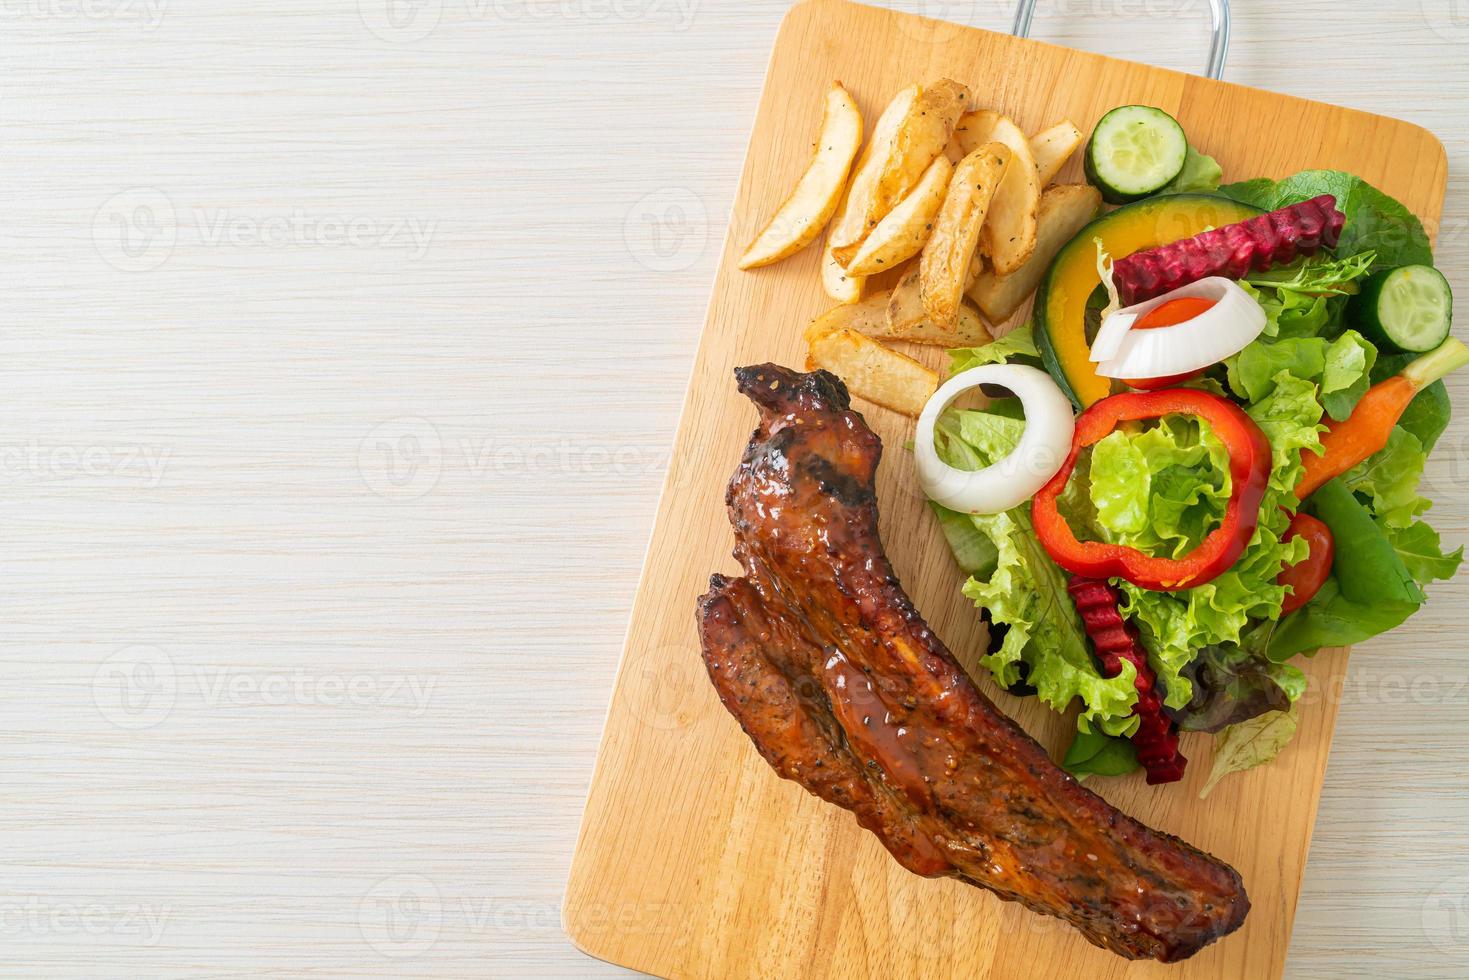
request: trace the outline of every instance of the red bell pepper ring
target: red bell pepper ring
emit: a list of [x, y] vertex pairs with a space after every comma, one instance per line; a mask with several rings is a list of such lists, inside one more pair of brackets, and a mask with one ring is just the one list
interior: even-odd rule
[[[1147, 590], [1176, 591], [1207, 583], [1230, 568], [1237, 561], [1254, 533], [1271, 468], [1271, 447], [1265, 434], [1241, 408], [1224, 398], [1202, 390], [1179, 388], [1119, 394], [1097, 401], [1078, 416], [1071, 451], [1058, 473], [1033, 497], [1032, 520], [1037, 537], [1056, 563], [1073, 574], [1100, 579], [1118, 577]], [[1230, 454], [1230, 498], [1220, 524], [1192, 552], [1177, 558], [1156, 557], [1123, 545], [1079, 540], [1056, 506], [1082, 450], [1095, 445], [1124, 422], [1156, 419], [1171, 414], [1193, 415], [1206, 421]]]

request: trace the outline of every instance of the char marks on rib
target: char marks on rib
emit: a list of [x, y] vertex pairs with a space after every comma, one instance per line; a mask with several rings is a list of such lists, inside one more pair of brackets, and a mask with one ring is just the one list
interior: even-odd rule
[[1182, 959], [1240, 926], [1250, 905], [1235, 870], [1174, 837], [1150, 829], [1113, 808], [1052, 763], [1041, 747], [982, 695], [914, 608], [890, 567], [878, 536], [874, 479], [881, 442], [850, 407], [846, 389], [834, 376], [763, 365], [736, 370], [739, 387], [760, 409], [760, 421], [728, 490], [727, 503], [744, 578], [715, 577], [698, 607], [705, 663], [720, 697], [773, 769], [821, 798], [848, 809], [908, 869], [923, 876], [954, 876], [1074, 925], [1089, 941], [1129, 958]]

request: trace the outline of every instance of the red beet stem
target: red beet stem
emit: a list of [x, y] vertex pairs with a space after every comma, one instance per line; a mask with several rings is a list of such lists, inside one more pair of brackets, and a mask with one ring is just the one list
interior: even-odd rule
[[1314, 254], [1322, 247], [1335, 248], [1346, 220], [1332, 195], [1321, 196], [1237, 223], [1217, 228], [1186, 239], [1138, 252], [1115, 261], [1114, 278], [1124, 307], [1151, 299], [1207, 277], [1221, 276], [1238, 281], [1252, 271], [1263, 272], [1276, 265], [1288, 264], [1300, 256]]
[[1136, 667], [1135, 686], [1139, 696], [1133, 712], [1141, 720], [1138, 729], [1131, 737], [1149, 784], [1153, 785], [1178, 781], [1183, 775], [1188, 760], [1179, 751], [1177, 734], [1173, 721], [1164, 713], [1162, 700], [1156, 688], [1156, 678], [1149, 664], [1136, 627], [1120, 615], [1120, 594], [1104, 580], [1073, 576], [1068, 583], [1068, 589], [1094, 646], [1104, 677], [1112, 678], [1121, 672], [1123, 659]]

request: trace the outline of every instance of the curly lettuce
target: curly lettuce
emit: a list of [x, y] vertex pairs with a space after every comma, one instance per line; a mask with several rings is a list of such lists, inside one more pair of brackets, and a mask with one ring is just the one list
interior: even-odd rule
[[949, 350], [951, 375], [979, 366], [996, 363], [1019, 363], [1040, 366], [1040, 355], [1034, 339], [1032, 324], [1027, 323], [983, 346]]
[[[1276, 582], [1283, 566], [1304, 559], [1309, 547], [1303, 540], [1281, 541], [1296, 505], [1293, 490], [1303, 469], [1301, 451], [1320, 451], [1321, 408], [1314, 385], [1282, 369], [1272, 380], [1271, 392], [1247, 410], [1272, 442], [1272, 472], [1254, 534], [1234, 567], [1207, 583], [1184, 591], [1156, 592], [1121, 581], [1123, 611], [1138, 623], [1169, 708], [1183, 709], [1195, 694], [1187, 669], [1201, 648], [1216, 646], [1238, 648], [1251, 622], [1279, 617], [1286, 589]], [[1097, 529], [1105, 539], [1155, 553], [1184, 554], [1218, 523], [1229, 496], [1227, 452], [1204, 423], [1191, 419], [1171, 419], [1139, 433], [1116, 432], [1104, 439], [1130, 443], [1137, 452], [1091, 456], [1092, 500], [1130, 493], [1147, 520], [1135, 523], [1130, 512], [1116, 505], [1096, 508]], [[1130, 473], [1110, 461], [1129, 459], [1135, 468]], [[1179, 487], [1188, 488], [1187, 496], [1177, 497]]]
[[[1007, 627], [1001, 646], [979, 660], [1001, 687], [1010, 688], [1023, 683], [1035, 689], [1037, 696], [1058, 712], [1078, 701], [1082, 707], [1077, 725], [1113, 735], [1130, 735], [1139, 722], [1131, 714], [1137, 697], [1134, 666], [1126, 664], [1119, 675], [1104, 679], [1091, 653], [1083, 626], [1066, 590], [1066, 575], [1047, 555], [1033, 532], [1027, 506], [991, 516], [960, 514], [934, 505], [954, 553], [969, 576], [962, 593], [988, 612], [993, 623]], [[1024, 421], [984, 410], [950, 410], [936, 424], [935, 445], [942, 460], [959, 469], [980, 469], [1007, 455], [1019, 441]]]
[[1445, 552], [1438, 532], [1425, 522], [1415, 522], [1405, 527], [1385, 527], [1384, 532], [1402, 564], [1420, 587], [1436, 580], [1447, 580], [1453, 577], [1463, 560], [1463, 545], [1451, 552]]
[[1207, 798], [1223, 777], [1234, 772], [1246, 771], [1274, 760], [1295, 735], [1297, 728], [1297, 705], [1293, 702], [1283, 709], [1270, 711], [1224, 729], [1218, 737], [1209, 777], [1199, 795], [1201, 799]]
[[1334, 420], [1340, 421], [1347, 418], [1370, 386], [1370, 373], [1377, 356], [1376, 348], [1355, 330], [1346, 330], [1328, 345], [1325, 351], [1324, 364], [1320, 382], [1320, 389], [1324, 411]]
[[1417, 493], [1426, 462], [1427, 455], [1420, 440], [1401, 426], [1394, 426], [1385, 447], [1346, 473], [1342, 478], [1348, 488], [1370, 502], [1374, 516], [1389, 528], [1405, 528], [1411, 525], [1416, 517], [1431, 507], [1431, 502]]
[[1187, 416], [1168, 416], [1155, 427], [1135, 433], [1118, 429], [1093, 446], [1089, 467], [1089, 491], [1097, 525], [1108, 539], [1154, 554], [1177, 558], [1192, 550], [1223, 517], [1230, 490], [1229, 452], [1204, 422]]

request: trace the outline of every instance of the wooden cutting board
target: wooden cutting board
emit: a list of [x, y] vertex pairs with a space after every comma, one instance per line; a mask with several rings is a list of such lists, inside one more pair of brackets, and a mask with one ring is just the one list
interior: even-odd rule
[[[733, 366], [766, 361], [802, 365], [804, 324], [830, 305], [819, 289], [817, 246], [764, 271], [739, 272], [734, 261], [807, 163], [827, 83], [840, 78], [859, 101], [869, 127], [888, 98], [908, 83], [950, 76], [969, 84], [979, 104], [999, 108], [1030, 132], [1067, 117], [1086, 133], [1107, 108], [1126, 103], [1156, 104], [1177, 116], [1196, 144], [1219, 159], [1228, 179], [1284, 175], [1313, 166], [1351, 170], [1403, 201], [1436, 230], [1448, 169], [1442, 145], [1424, 129], [1396, 120], [838, 0], [809, 0], [789, 11], [776, 41], [628, 633], [565, 900], [564, 923], [571, 940], [592, 956], [665, 977], [953, 977], [1028, 980], [1032, 978], [1268, 978], [1282, 973], [1347, 660], [1346, 650], [1325, 652], [1304, 665], [1312, 680], [1294, 741], [1270, 767], [1228, 777], [1205, 802], [1197, 798], [1211, 763], [1207, 738], [1185, 737], [1190, 773], [1181, 785], [1149, 789], [1139, 777], [1088, 783], [1122, 810], [1214, 853], [1241, 870], [1254, 906], [1244, 928], [1179, 966], [1129, 962], [1090, 946], [1068, 927], [953, 880], [925, 880], [907, 873], [845, 812], [776, 777], [718, 702], [704, 672], [694, 627], [695, 602], [713, 571], [735, 572], [723, 492], [755, 422], [755, 411], [732, 386]], [[905, 446], [912, 421], [857, 401], [887, 448], [877, 487], [888, 554], [919, 609], [972, 673], [981, 637], [976, 610], [958, 593], [962, 580], [916, 485]], [[1064, 747], [1070, 720], [997, 691], [983, 674], [979, 686], [1056, 755]], [[1075, 160], [1060, 179], [1080, 180]], [[920, 355], [937, 366], [941, 351]]]

